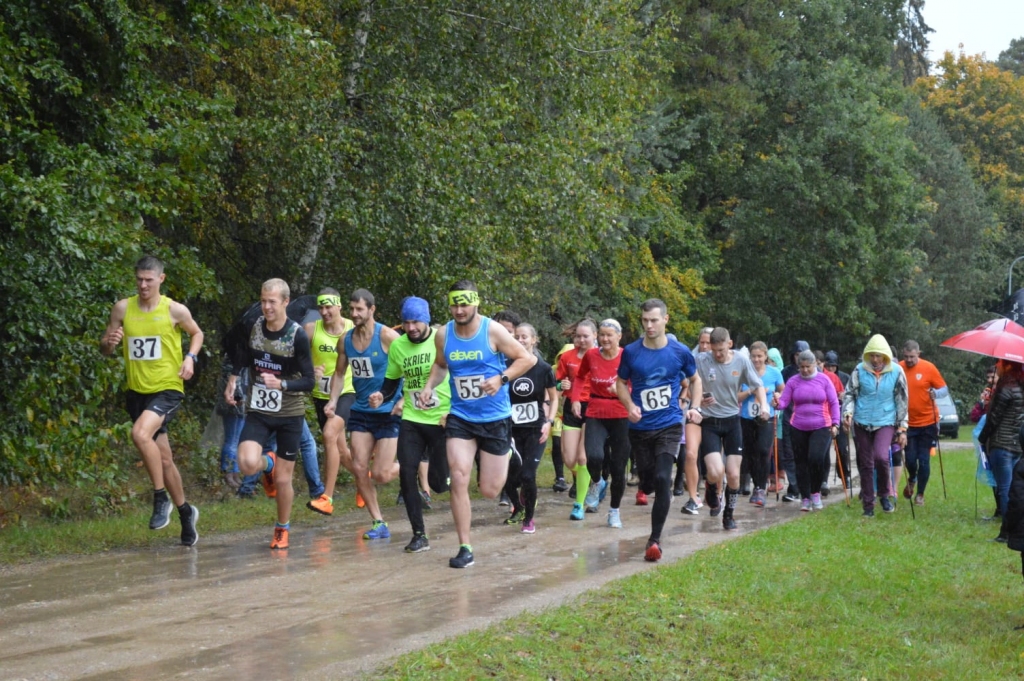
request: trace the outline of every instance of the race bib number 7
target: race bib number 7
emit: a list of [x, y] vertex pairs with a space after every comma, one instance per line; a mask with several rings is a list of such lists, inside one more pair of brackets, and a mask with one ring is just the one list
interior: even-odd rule
[[128, 343], [129, 359], [137, 361], [150, 361], [162, 359], [162, 346], [159, 337], [128, 337]]
[[282, 391], [275, 389], [271, 389], [262, 384], [255, 384], [252, 389], [249, 406], [252, 409], [264, 412], [275, 413], [280, 411], [282, 404]]
[[642, 409], [649, 411], [655, 411], [664, 409], [669, 407], [671, 400], [671, 385], [664, 385], [659, 387], [643, 390], [640, 394]]
[[483, 375], [473, 375], [471, 376], [461, 376], [454, 379], [456, 393], [460, 399], [467, 401], [479, 399], [485, 396], [482, 386], [485, 379]]
[[317, 389], [320, 393], [325, 394], [330, 394], [331, 380], [333, 376], [327, 375], [325, 376], [321, 376], [317, 383]]

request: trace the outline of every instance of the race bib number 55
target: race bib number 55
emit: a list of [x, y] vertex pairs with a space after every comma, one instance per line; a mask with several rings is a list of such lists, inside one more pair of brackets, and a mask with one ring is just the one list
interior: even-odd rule
[[460, 399], [467, 401], [479, 399], [485, 396], [482, 386], [485, 379], [483, 375], [473, 375], [471, 376], [462, 376], [454, 378], [456, 393]]

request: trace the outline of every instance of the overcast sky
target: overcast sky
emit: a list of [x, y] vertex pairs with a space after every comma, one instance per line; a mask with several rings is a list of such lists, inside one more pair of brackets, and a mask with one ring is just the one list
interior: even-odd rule
[[926, 0], [923, 12], [925, 23], [935, 31], [929, 35], [931, 61], [937, 61], [947, 49], [958, 54], [960, 42], [967, 54], [985, 53], [988, 60], [996, 60], [1000, 52], [1008, 48], [1012, 39], [1024, 37], [1024, 0]]

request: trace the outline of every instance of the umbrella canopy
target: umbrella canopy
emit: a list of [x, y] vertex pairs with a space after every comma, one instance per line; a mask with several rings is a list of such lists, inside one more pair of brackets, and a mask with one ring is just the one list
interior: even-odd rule
[[995, 358], [1024, 363], [1024, 327], [1008, 319], [1003, 318], [989, 321], [980, 325], [974, 329], [956, 335], [941, 343], [941, 346], [961, 350]]

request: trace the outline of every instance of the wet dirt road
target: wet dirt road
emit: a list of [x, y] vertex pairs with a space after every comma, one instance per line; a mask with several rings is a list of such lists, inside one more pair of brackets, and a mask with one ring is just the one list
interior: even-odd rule
[[[478, 628], [519, 613], [549, 607], [610, 580], [654, 567], [643, 560], [651, 507], [636, 507], [629, 488], [622, 504], [623, 530], [606, 528], [607, 499], [598, 514], [588, 514], [584, 522], [569, 522], [570, 501], [547, 490], [539, 493], [536, 535], [526, 535], [501, 524], [506, 511], [490, 501], [474, 502], [473, 543], [477, 565], [461, 571], [446, 566], [458, 545], [446, 503], [437, 503], [426, 519], [433, 550], [415, 555], [402, 552], [410, 532], [402, 507], [384, 510], [394, 537], [373, 543], [359, 538], [368, 525], [364, 511], [318, 520], [315, 526], [294, 528], [288, 552], [269, 551], [269, 531], [224, 535], [203, 535], [195, 548], [175, 547], [171, 523], [166, 548], [93, 556], [6, 569], [0, 591], [0, 679], [147, 679], [340, 678], [355, 677], [394, 656], [463, 631]], [[799, 504], [775, 502], [772, 494], [767, 509], [757, 509], [741, 497], [737, 514], [739, 532], [724, 533], [719, 518], [681, 515], [681, 497], [675, 498], [663, 536], [664, 565], [703, 547], [800, 516]], [[841, 491], [826, 501], [842, 503]]]

